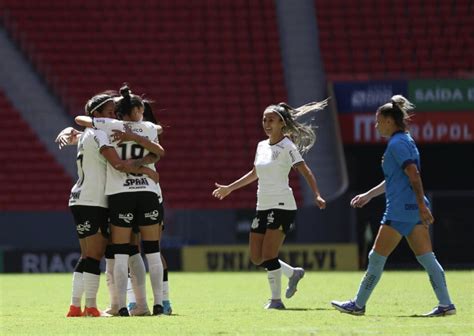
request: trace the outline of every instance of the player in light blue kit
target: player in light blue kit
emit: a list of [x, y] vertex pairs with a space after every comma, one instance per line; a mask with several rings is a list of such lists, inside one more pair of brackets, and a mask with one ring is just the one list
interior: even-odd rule
[[365, 315], [365, 306], [373, 290], [380, 279], [386, 260], [404, 236], [407, 240], [418, 261], [428, 273], [433, 288], [439, 303], [432, 311], [422, 316], [429, 317], [451, 315], [455, 314], [456, 310], [448, 294], [444, 271], [433, 253], [429, 231], [429, 227], [434, 221], [427, 198], [425, 197], [420, 173], [420, 162], [419, 153], [414, 141], [407, 131], [407, 122], [411, 115], [407, 113], [415, 107], [407, 99], [400, 95], [392, 96], [391, 101], [378, 108], [376, 115], [376, 128], [381, 136], [389, 138], [387, 147], [382, 159], [382, 167], [385, 179], [380, 184], [365, 193], [355, 196], [351, 201], [351, 206], [359, 208], [368, 203], [371, 199], [384, 193], [386, 197], [386, 208], [377, 237], [368, 257], [369, 261], [367, 271], [361, 283], [357, 294], [354, 300], [342, 302], [332, 300], [333, 307], [342, 312], [357, 315]]

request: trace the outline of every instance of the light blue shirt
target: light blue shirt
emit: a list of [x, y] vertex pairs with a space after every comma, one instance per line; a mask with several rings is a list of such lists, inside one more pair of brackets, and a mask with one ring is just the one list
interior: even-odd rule
[[[413, 223], [418, 223], [420, 219], [415, 193], [412, 188], [409, 179], [404, 170], [408, 165], [414, 163], [421, 172], [419, 152], [413, 139], [407, 132], [399, 131], [393, 134], [389, 140], [386, 150], [382, 159], [382, 167], [385, 178], [385, 185], [386, 207], [384, 218], [389, 220]], [[425, 202], [429, 207], [429, 201], [425, 198]]]

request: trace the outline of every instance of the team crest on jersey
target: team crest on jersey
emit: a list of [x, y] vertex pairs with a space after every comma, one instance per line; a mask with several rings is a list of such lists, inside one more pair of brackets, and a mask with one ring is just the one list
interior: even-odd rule
[[281, 152], [279, 151], [272, 151], [272, 158], [273, 162], [275, 159], [276, 161]]
[[90, 231], [91, 227], [90, 221], [84, 221], [86, 222], [77, 225], [77, 231], [82, 234], [83, 234]]
[[274, 213], [273, 211], [269, 213], [267, 217], [267, 226], [270, 226], [268, 225], [273, 224], [274, 220]]
[[145, 213], [145, 218], [149, 218], [154, 221], [156, 221], [157, 220], [159, 215], [159, 211], [158, 210], [154, 210], [154, 211], [147, 213]]
[[125, 214], [119, 214], [118, 218], [129, 224], [130, 224], [132, 220], [133, 222], [134, 217], [132, 213], [129, 213]]
[[255, 217], [253, 220], [251, 225], [251, 229], [257, 229], [259, 225], [259, 218]]

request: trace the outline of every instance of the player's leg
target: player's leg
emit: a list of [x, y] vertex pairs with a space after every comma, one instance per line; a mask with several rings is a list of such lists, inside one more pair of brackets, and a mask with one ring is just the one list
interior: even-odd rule
[[154, 300], [153, 315], [159, 315], [163, 313], [163, 266], [161, 257], [159, 241], [160, 239], [161, 229], [159, 224], [154, 224], [152, 225], [140, 226], [140, 231], [143, 241], [143, 249], [148, 262], [149, 274], [153, 292]]
[[278, 259], [278, 253], [286, 235], [280, 229], [267, 229], [264, 238], [262, 248], [262, 260], [263, 258], [262, 266], [267, 269], [268, 280], [271, 292], [271, 299], [265, 308], [270, 309], [283, 309], [285, 308], [281, 300], [281, 279], [282, 271], [280, 263]]
[[98, 317], [101, 316], [101, 312], [97, 308], [97, 304], [96, 299], [100, 281], [100, 261], [103, 257], [108, 240], [108, 234], [107, 229], [108, 217], [108, 213], [107, 209], [98, 207], [87, 207], [86, 212], [87, 210], [90, 225], [90, 229], [87, 234], [86, 238], [87, 248], [87, 257], [83, 273], [85, 297], [85, 305], [84, 316]]
[[81, 253], [81, 257], [79, 258], [74, 270], [73, 274], [72, 283], [72, 288], [71, 301], [69, 311], [67, 314], [67, 317], [78, 317], [82, 316], [81, 304], [82, 296], [84, 292], [83, 271], [86, 259], [86, 243], [84, 238], [80, 238], [79, 241]]
[[161, 258], [163, 266], [163, 313], [166, 315], [170, 315], [172, 314], [172, 310], [171, 303], [169, 297], [169, 291], [168, 270], [168, 266], [165, 258], [164, 257], [162, 252], [161, 254]]
[[365, 312], [365, 305], [374, 289], [381, 277], [387, 257], [388, 257], [399, 243], [402, 237], [402, 235], [394, 228], [388, 225], [381, 225], [373, 247], [369, 253], [367, 270], [364, 277], [361, 282], [356, 296], [354, 300], [342, 302], [336, 301], [332, 301], [332, 305], [341, 312], [357, 315], [363, 315]]
[[146, 300], [146, 271], [144, 262], [139, 250], [139, 243], [140, 239], [139, 234], [132, 233], [130, 251], [129, 256], [130, 254], [129, 263], [130, 277], [128, 282], [127, 295], [129, 302], [128, 308], [131, 315], [136, 316], [140, 316], [151, 315]]
[[[115, 263], [114, 254], [113, 248], [111, 243], [109, 243], [106, 248], [105, 252], [106, 270], [106, 282], [108, 289], [109, 293], [109, 297], [110, 307], [104, 311], [106, 313], [114, 316], [118, 316], [118, 308], [119, 310], [118, 304], [113, 272]], [[108, 241], [110, 242], [110, 237]]]
[[444, 270], [436, 258], [433, 252], [429, 230], [425, 225], [416, 225], [407, 237], [407, 240], [418, 261], [424, 268], [427, 271], [432, 287], [439, 302], [437, 307], [425, 315], [426, 317], [452, 315], [456, 313], [456, 309], [450, 298], [447, 287]]

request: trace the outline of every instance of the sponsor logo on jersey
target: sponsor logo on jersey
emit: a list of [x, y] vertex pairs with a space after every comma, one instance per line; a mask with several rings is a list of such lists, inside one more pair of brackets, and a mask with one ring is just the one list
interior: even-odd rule
[[129, 224], [130, 224], [132, 220], [133, 222], [134, 217], [132, 213], [129, 213], [125, 214], [119, 214], [118, 218]]
[[154, 221], [156, 221], [157, 220], [159, 215], [159, 211], [158, 210], [154, 210], [154, 211], [147, 213], [144, 214], [145, 218], [149, 218]]
[[77, 231], [82, 234], [86, 233], [84, 232], [89, 232], [91, 228], [91, 224], [90, 221], [85, 221], [84, 223], [80, 224], [77, 225]]
[[289, 154], [291, 158], [291, 161], [294, 162], [295, 160], [295, 156], [294, 158], [293, 150], [292, 152], [290, 149]]
[[122, 185], [125, 187], [140, 186], [149, 185], [148, 180], [146, 177], [141, 177], [143, 178], [130, 178], [126, 179], [124, 184]]
[[251, 225], [251, 229], [257, 229], [259, 225], [259, 218], [255, 217], [253, 220]]
[[274, 213], [273, 211], [269, 213], [267, 217], [267, 226], [271, 225], [272, 223], [273, 225], [274, 219]]

